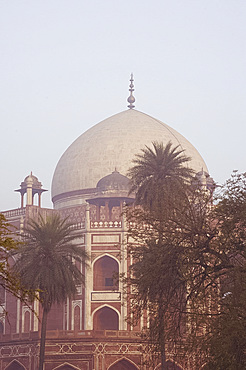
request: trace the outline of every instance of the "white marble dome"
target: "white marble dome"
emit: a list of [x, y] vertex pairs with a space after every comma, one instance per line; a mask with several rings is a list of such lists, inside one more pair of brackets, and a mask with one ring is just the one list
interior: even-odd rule
[[112, 173], [116, 168], [122, 175], [126, 175], [135, 154], [139, 153], [145, 145], [150, 146], [153, 141], [161, 141], [165, 144], [171, 141], [174, 146], [180, 145], [186, 155], [191, 157], [190, 166], [197, 172], [203, 170], [208, 172], [206, 164], [198, 152], [191, 143], [175, 130], [164, 123], [146, 114], [133, 109], [129, 109], [108, 118], [97, 124], [78, 137], [67, 149], [60, 159], [55, 170], [52, 183], [52, 198], [56, 209], [80, 203], [79, 199], [83, 193], [83, 198], [94, 189], [101, 178]]

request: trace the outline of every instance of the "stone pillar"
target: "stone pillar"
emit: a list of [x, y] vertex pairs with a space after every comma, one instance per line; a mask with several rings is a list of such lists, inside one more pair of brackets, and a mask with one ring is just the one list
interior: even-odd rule
[[109, 221], [110, 220], [109, 215], [109, 202], [107, 201], [105, 201], [105, 217], [106, 221]]
[[26, 194], [27, 193], [26, 205], [33, 205], [33, 194], [32, 190], [33, 182], [31, 178], [29, 176], [26, 182], [27, 184]]
[[39, 192], [38, 195], [38, 206], [41, 207], [41, 192]]
[[[127, 226], [126, 217], [124, 213], [121, 217], [122, 225], [121, 238], [122, 236], [121, 245], [121, 254], [120, 269], [120, 273], [122, 274], [126, 274], [126, 276], [128, 272], [127, 263], [127, 244], [126, 246], [127, 238]], [[121, 319], [119, 325], [120, 330], [127, 330], [127, 321], [126, 319], [128, 314], [127, 309], [127, 303], [124, 294], [124, 289], [122, 281], [120, 281], [119, 290], [120, 288], [121, 294], [121, 302], [122, 306], [121, 311]], [[125, 205], [125, 201], [122, 205], [122, 212]]]
[[100, 205], [96, 205], [96, 221], [100, 221]]
[[91, 261], [91, 241], [90, 220], [90, 207], [89, 203], [86, 203], [85, 227], [85, 250], [87, 253], [89, 259], [88, 263], [88, 267], [86, 267], [85, 272], [85, 303], [84, 308], [85, 306], [84, 313], [84, 329], [87, 330], [91, 330], [93, 329], [93, 325], [91, 313], [91, 293], [93, 289], [93, 270], [90, 263]]
[[25, 207], [24, 206], [24, 195], [22, 192], [21, 197], [21, 208]]

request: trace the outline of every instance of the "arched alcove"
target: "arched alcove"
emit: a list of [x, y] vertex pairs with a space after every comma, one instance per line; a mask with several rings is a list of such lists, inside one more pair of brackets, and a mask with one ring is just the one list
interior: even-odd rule
[[119, 265], [118, 263], [115, 259], [108, 256], [104, 256], [100, 258], [94, 263], [93, 272], [93, 289], [97, 291], [112, 290], [118, 290], [118, 284]]
[[1, 280], [0, 289], [0, 302], [2, 305], [5, 301], [5, 294], [6, 292], [2, 281]]
[[108, 368], [108, 370], [137, 370], [138, 368], [131, 362], [126, 359], [123, 359], [115, 363]]
[[3, 322], [0, 321], [0, 334], [3, 334], [4, 332], [4, 326]]
[[106, 306], [107, 307], [102, 307], [102, 308], [95, 312], [93, 319], [93, 329], [96, 330], [119, 330], [119, 318], [117, 312], [110, 308]]
[[19, 363], [19, 362], [15, 360], [9, 364], [5, 369], [6, 370], [26, 370], [26, 368]]
[[71, 365], [67, 363], [63, 363], [65, 364], [60, 365], [57, 367], [53, 368], [53, 370], [77, 370], [80, 368]]
[[[169, 359], [166, 363], [167, 367], [167, 370], [182, 370], [182, 368], [176, 364], [174, 364], [176, 363], [170, 360]], [[161, 369], [161, 364], [159, 364], [157, 368], [157, 370]]]
[[24, 315], [24, 332], [26, 333], [30, 331], [30, 324], [31, 316], [29, 311], [26, 311]]
[[80, 308], [77, 304], [74, 309], [74, 329], [80, 330], [80, 320], [81, 322], [80, 313]]

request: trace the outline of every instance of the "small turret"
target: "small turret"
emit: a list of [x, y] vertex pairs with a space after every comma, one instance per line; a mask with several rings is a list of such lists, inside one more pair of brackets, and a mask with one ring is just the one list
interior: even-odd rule
[[193, 181], [193, 183], [196, 187], [198, 185], [201, 189], [205, 191], [209, 190], [212, 194], [215, 189], [216, 185], [213, 179], [207, 172], [202, 169], [202, 170], [197, 173], [196, 174]]
[[20, 189], [15, 190], [15, 191], [20, 193], [21, 195], [21, 208], [25, 207], [24, 206], [24, 196], [26, 192], [26, 205], [33, 205], [34, 203], [34, 195], [38, 193], [38, 206], [41, 207], [41, 194], [46, 191], [48, 191], [46, 189], [42, 189], [42, 183], [38, 181], [38, 178], [32, 174], [32, 172], [23, 180], [25, 181], [21, 182]]

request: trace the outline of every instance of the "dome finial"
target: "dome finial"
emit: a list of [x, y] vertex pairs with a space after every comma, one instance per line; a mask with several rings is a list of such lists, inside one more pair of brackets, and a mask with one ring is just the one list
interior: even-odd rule
[[133, 109], [135, 106], [133, 104], [135, 101], [135, 99], [133, 95], [132, 94], [134, 90], [134, 86], [133, 81], [134, 81], [133, 76], [133, 74], [131, 74], [130, 83], [129, 87], [130, 95], [127, 100], [129, 104], [128, 107], [129, 109]]

